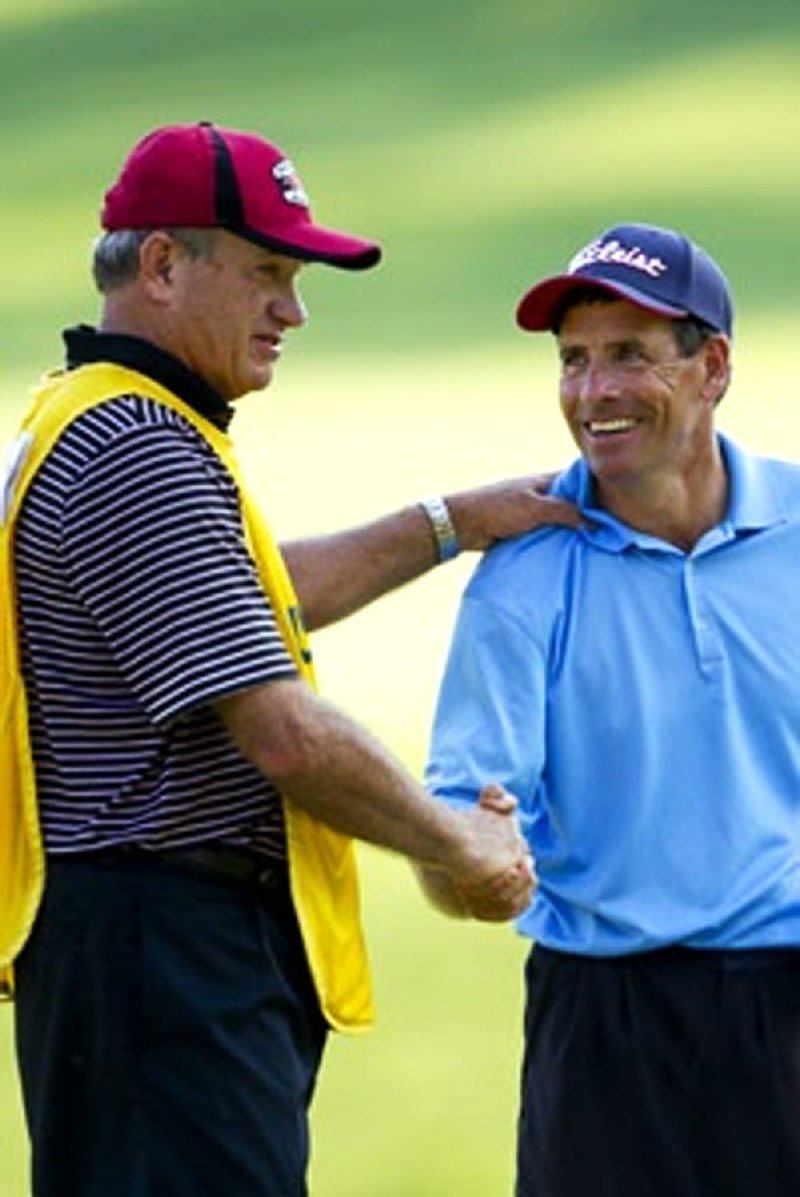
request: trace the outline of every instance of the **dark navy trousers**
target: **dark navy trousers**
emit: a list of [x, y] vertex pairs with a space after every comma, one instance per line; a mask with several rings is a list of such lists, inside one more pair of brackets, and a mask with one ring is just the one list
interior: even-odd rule
[[610, 959], [593, 959], [533, 948], [527, 967], [526, 1043], [519, 1128], [517, 1197], [796, 1197], [800, 1192], [800, 950], [699, 951], [678, 948]]
[[50, 859], [45, 899], [31, 938], [18, 962], [16, 1013], [17, 1054], [32, 1149], [32, 1197], [304, 1197], [309, 1148], [307, 1115], [326, 1034], [284, 876], [259, 891], [138, 855], [126, 860], [82, 857]]

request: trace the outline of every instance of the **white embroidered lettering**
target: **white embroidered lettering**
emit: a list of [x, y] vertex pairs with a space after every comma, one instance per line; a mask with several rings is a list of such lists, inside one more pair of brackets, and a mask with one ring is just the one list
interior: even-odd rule
[[288, 159], [283, 159], [273, 166], [272, 173], [281, 191], [283, 198], [289, 203], [309, 208], [309, 201], [292, 164]]
[[646, 255], [639, 246], [626, 246], [616, 240], [605, 242], [595, 240], [575, 255], [568, 265], [568, 273], [572, 274], [595, 262], [606, 262], [631, 268], [657, 278], [669, 270], [667, 265], [660, 257]]

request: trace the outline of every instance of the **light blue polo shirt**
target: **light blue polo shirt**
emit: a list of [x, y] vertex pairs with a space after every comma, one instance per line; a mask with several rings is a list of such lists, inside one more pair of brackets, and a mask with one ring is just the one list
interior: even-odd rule
[[730, 482], [729, 512], [690, 552], [634, 530], [591, 505], [591, 478], [582, 460], [559, 478], [555, 491], [579, 504], [593, 525], [577, 531], [552, 527], [500, 544], [486, 554], [467, 587], [457, 621], [434, 723], [428, 783], [434, 793], [456, 804], [475, 801], [482, 784], [496, 780], [516, 794], [540, 881], [533, 905], [517, 922], [521, 932], [552, 948], [594, 955], [620, 954], [677, 943], [700, 947], [800, 946], [800, 466], [748, 455], [720, 437]]

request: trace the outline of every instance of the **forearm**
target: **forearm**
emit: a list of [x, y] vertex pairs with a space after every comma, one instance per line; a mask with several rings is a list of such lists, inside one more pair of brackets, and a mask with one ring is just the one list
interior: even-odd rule
[[431, 798], [379, 742], [328, 704], [320, 705], [327, 712], [318, 718], [318, 750], [310, 755], [309, 763], [285, 776], [281, 787], [288, 801], [296, 803], [315, 818], [348, 835], [409, 856], [431, 903], [448, 916], [498, 922], [518, 916], [530, 901], [533, 870], [521, 839], [512, 850], [512, 839], [519, 835], [507, 808], [498, 821], [506, 825], [497, 841], [497, 820], [479, 822]]
[[[426, 792], [377, 739], [332, 704], [295, 683], [276, 683], [242, 699], [225, 700], [217, 706], [242, 754], [280, 789], [285, 798], [336, 830], [404, 854], [419, 862], [455, 869], [463, 868], [471, 850], [467, 828], [454, 812], [429, 798]], [[280, 697], [280, 727], [275, 712]]]
[[343, 532], [291, 542], [281, 545], [309, 630], [321, 628], [352, 613], [382, 595], [414, 579], [454, 551], [482, 551], [496, 541], [551, 523], [577, 527], [581, 518], [573, 506], [545, 494], [550, 481], [546, 477], [524, 477], [446, 496], [445, 518], [454, 536], [438, 542], [433, 523], [419, 503], [383, 518]]
[[442, 913], [450, 917], [459, 918], [467, 918], [469, 913], [449, 874], [420, 864], [415, 864], [414, 869], [416, 876], [425, 896], [434, 907]]
[[442, 802], [434, 801], [403, 766], [371, 733], [297, 679], [281, 679], [220, 700], [214, 706], [242, 755], [280, 790], [286, 800], [337, 831], [404, 854], [417, 864], [452, 875], [466, 910], [475, 917], [495, 920], [512, 916], [530, 895], [532, 873], [516, 820], [510, 816], [517, 803], [497, 787], [488, 787], [496, 796], [468, 811], [455, 811]]
[[365, 730], [355, 725], [329, 706], [325, 715], [320, 717], [318, 750], [303, 768], [282, 779], [281, 787], [288, 800], [300, 806], [311, 815], [343, 833], [403, 854], [418, 862], [447, 869], [462, 869], [468, 852], [467, 838], [457, 816], [431, 799], [409, 773]]
[[302, 609], [306, 627], [310, 630], [318, 629], [345, 617], [392, 590], [418, 577], [434, 566], [438, 560], [435, 543], [427, 517], [420, 506], [412, 506], [365, 525], [329, 535], [294, 541], [281, 546]]

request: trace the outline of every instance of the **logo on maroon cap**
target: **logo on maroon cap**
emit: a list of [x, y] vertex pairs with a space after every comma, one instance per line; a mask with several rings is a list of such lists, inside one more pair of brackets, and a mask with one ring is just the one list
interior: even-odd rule
[[287, 159], [282, 159], [272, 167], [272, 174], [277, 183], [286, 202], [307, 208], [310, 206], [308, 198], [302, 186], [292, 163]]

